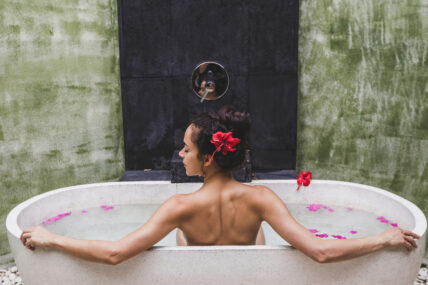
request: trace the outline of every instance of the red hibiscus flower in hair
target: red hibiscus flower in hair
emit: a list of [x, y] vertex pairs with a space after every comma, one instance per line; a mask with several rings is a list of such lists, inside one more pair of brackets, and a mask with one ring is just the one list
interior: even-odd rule
[[308, 171], [304, 171], [300, 173], [297, 178], [297, 182], [298, 186], [297, 189], [298, 191], [300, 187], [303, 183], [303, 186], [308, 186], [310, 183], [311, 178], [312, 180], [312, 173]]
[[229, 132], [225, 133], [219, 131], [214, 134], [213, 133], [212, 140], [209, 141], [214, 144], [216, 148], [211, 158], [215, 155], [214, 154], [222, 149], [222, 154], [225, 155], [229, 152], [232, 152], [236, 150], [235, 148], [232, 148], [241, 141], [240, 140], [239, 138], [233, 138], [232, 133], [233, 132]]

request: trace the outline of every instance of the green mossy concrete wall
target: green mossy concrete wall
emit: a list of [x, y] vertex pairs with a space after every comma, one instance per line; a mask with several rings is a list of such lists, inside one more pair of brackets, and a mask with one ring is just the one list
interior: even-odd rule
[[124, 172], [123, 143], [119, 67], [116, 1], [108, 0], [79, 1], [75, 0], [40, 0], [24, 1], [2, 0], [0, 4], [0, 210], [0, 256], [10, 251], [6, 235], [5, 220], [8, 213], [15, 205], [39, 193], [65, 186], [102, 181], [115, 180]]
[[424, 0], [301, 0], [300, 5], [298, 134], [298, 170], [312, 170], [314, 179], [326, 179], [350, 181], [379, 187], [397, 194], [415, 203], [428, 215], [428, 15], [428, 2]]

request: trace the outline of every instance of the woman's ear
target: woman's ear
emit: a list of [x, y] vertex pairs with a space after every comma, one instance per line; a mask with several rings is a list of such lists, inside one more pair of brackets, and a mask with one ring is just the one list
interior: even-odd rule
[[207, 154], [205, 156], [204, 154], [203, 160], [204, 166], [207, 167], [211, 165], [213, 160], [212, 158], [211, 160], [211, 155]]

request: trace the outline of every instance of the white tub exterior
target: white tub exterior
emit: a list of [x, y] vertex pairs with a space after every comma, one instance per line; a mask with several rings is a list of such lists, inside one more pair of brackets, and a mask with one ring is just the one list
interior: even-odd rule
[[161, 203], [176, 193], [188, 193], [196, 190], [202, 185], [198, 183], [172, 184], [162, 181], [134, 182], [118, 182], [82, 185], [55, 190], [34, 197], [20, 204], [9, 213], [6, 223], [9, 241], [15, 261], [19, 269], [25, 285], [39, 285], [62, 284], [66, 285], [153, 284], [282, 284], [345, 284], [349, 285], [376, 284], [402, 285], [413, 284], [418, 272], [424, 252], [426, 235], [427, 221], [421, 210], [412, 203], [396, 195], [378, 188], [347, 182], [314, 180], [309, 187], [302, 187], [300, 191], [296, 191], [296, 180], [260, 180], [249, 183], [265, 185], [277, 193], [284, 201], [294, 203], [324, 203], [330, 206], [343, 205], [375, 212], [397, 222], [402, 228], [406, 228], [420, 235], [421, 239], [417, 241], [418, 249], [409, 253], [403, 248], [386, 249], [351, 260], [337, 263], [319, 264], [290, 246], [204, 246], [182, 247], [156, 247], [120, 264], [115, 266], [91, 263], [54, 250], [38, 249], [31, 251], [25, 248], [19, 240], [22, 229], [39, 224], [44, 220], [62, 211], [99, 206], [100, 202], [110, 204], [149, 203]]

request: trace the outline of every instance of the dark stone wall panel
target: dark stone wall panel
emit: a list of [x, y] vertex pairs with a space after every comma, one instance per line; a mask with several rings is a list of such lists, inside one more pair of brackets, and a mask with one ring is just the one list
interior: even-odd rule
[[225, 64], [229, 63], [228, 71], [238, 74], [247, 74], [248, 64], [248, 14], [247, 7], [240, 1], [230, 1], [223, 3], [216, 1], [208, 1], [204, 3], [188, 1], [142, 1], [138, 2], [134, 1], [126, 2], [121, 10], [122, 16], [122, 27], [123, 39], [120, 47], [127, 51], [121, 53], [122, 77], [146, 77], [188, 75], [188, 71], [193, 69], [202, 61], [210, 60]]
[[265, 150], [257, 149], [252, 151], [251, 155], [252, 159], [251, 160], [253, 169], [262, 170], [267, 170], [290, 169], [295, 169], [296, 160], [295, 151], [291, 150]]
[[295, 73], [286, 75], [255, 75], [249, 76], [249, 108], [252, 118], [252, 132], [250, 138], [252, 147], [258, 149], [284, 149], [292, 151], [296, 151], [297, 113], [297, 100], [296, 96], [297, 90], [297, 81]]
[[126, 152], [125, 157], [127, 170], [137, 170], [146, 168], [165, 169], [169, 167], [169, 161], [172, 155], [173, 125], [172, 109], [173, 105], [165, 102], [172, 102], [173, 94], [171, 90], [171, 83], [169, 79], [148, 78], [143, 79], [122, 79], [123, 101], [124, 129], [125, 145]]
[[[252, 123], [251, 141], [253, 170], [295, 169], [297, 110], [297, 49], [298, 1], [269, 0], [265, 1], [218, 0], [190, 1], [119, 0], [120, 53], [125, 141], [126, 170], [140, 170], [147, 168], [159, 170], [169, 169], [173, 151], [182, 149], [184, 133], [193, 115], [202, 112], [214, 112], [225, 105], [233, 105], [239, 110], [250, 112]], [[225, 96], [218, 100], [201, 102], [191, 89], [191, 75], [195, 67], [203, 61], [215, 61], [223, 65], [229, 74], [230, 86]]]
[[228, 66], [228, 72], [236, 74], [246, 74], [248, 70], [248, 13], [247, 6], [244, 2], [235, 0], [229, 1], [199, 1], [188, 0], [184, 1], [173, 1], [171, 10], [172, 25], [171, 50], [173, 55], [183, 55], [177, 57], [170, 66], [171, 72], [180, 74], [185, 70], [195, 67], [194, 62], [201, 62], [209, 59], [223, 64]]
[[276, 74], [280, 73], [297, 72], [298, 33], [298, 20], [297, 13], [299, 5], [299, 1], [285, 1], [269, 0], [265, 1], [255, 0], [251, 0], [248, 6], [249, 14], [248, 18], [249, 26], [249, 48], [248, 52], [249, 58], [249, 73], [255, 73]]
[[121, 77], [156, 77], [170, 75], [169, 70], [164, 64], [171, 61], [171, 8], [170, 1], [158, 1], [154, 0], [134, 1], [123, 1], [121, 9], [121, 50], [120, 54], [121, 68]]

